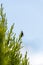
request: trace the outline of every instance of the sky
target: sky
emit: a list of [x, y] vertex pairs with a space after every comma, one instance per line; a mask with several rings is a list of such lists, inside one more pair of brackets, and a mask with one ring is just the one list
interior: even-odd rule
[[43, 0], [0, 0], [0, 5], [2, 2], [4, 9], [4, 10], [6, 13], [6, 15], [8, 23], [8, 28], [10, 28], [10, 26], [14, 23], [15, 23], [14, 32], [16, 32], [17, 36], [19, 35], [20, 31], [23, 31], [24, 33], [24, 37], [22, 38], [23, 40], [24, 50], [22, 50], [22, 53], [25, 53], [26, 49], [28, 51], [28, 55], [30, 59], [30, 64], [33, 65], [43, 65]]

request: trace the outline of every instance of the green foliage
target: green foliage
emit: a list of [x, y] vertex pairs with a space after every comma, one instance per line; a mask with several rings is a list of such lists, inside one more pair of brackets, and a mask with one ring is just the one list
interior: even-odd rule
[[7, 22], [6, 15], [7, 14], [3, 13], [3, 8], [1, 3], [0, 14], [0, 65], [29, 65], [29, 62], [27, 58], [27, 51], [24, 57], [22, 57], [22, 55], [20, 51], [20, 50], [22, 47], [22, 39], [23, 33], [22, 30], [19, 36], [19, 38], [16, 38], [16, 34], [13, 34], [13, 30], [14, 24], [12, 25], [8, 33], [7, 30]]

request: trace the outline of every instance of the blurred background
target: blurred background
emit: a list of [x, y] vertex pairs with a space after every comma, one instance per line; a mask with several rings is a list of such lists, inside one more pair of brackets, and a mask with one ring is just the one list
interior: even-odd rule
[[30, 64], [33, 65], [43, 65], [43, 0], [0, 0], [0, 6], [2, 2], [4, 8], [4, 12], [6, 12], [6, 15], [8, 23], [8, 28], [10, 28], [10, 27], [14, 22], [15, 24], [14, 31], [16, 34], [17, 37], [22, 30], [24, 33], [24, 35], [22, 39], [23, 41], [23, 45], [24, 47], [21, 52], [22, 52], [24, 56], [25, 51], [27, 50], [29, 59], [30, 59]]

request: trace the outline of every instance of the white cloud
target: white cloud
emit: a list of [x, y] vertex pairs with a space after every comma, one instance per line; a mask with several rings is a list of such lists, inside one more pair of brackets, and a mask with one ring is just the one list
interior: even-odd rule
[[31, 54], [30, 57], [30, 64], [33, 65], [43, 65], [43, 54], [41, 53], [34, 53], [36, 54]]
[[21, 48], [21, 51], [23, 55], [23, 57], [26, 51], [27, 50], [30, 63], [30, 65], [43, 65], [43, 53], [41, 52], [40, 51], [35, 53], [36, 52], [33, 52], [31, 47], [27, 48], [27, 46], [25, 49], [25, 46], [22, 50]]

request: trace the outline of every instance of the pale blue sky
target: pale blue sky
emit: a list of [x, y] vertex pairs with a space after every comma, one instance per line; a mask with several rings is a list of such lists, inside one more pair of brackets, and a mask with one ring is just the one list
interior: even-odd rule
[[7, 15], [8, 23], [8, 27], [14, 23], [15, 23], [15, 31], [17, 34], [18, 35], [22, 29], [24, 33], [23, 42], [25, 47], [27, 48], [31, 47], [33, 53], [38, 51], [39, 52], [43, 52], [43, 0], [0, 0], [0, 4], [3, 3], [3, 6], [5, 11]]
[[[43, 0], [0, 0], [0, 4], [3, 3], [3, 6], [7, 16], [8, 24], [8, 28], [10, 28], [10, 26], [14, 23], [15, 23], [15, 27], [14, 32], [16, 32], [17, 33], [17, 37], [18, 35], [19, 34], [22, 29], [24, 33], [23, 42], [24, 48], [25, 46], [24, 50], [21, 51], [24, 53], [26, 49], [27, 51], [28, 49], [28, 55], [29, 53], [30, 52], [30, 61], [31, 65], [43, 65]], [[29, 50], [30, 50], [30, 51], [29, 51]]]

